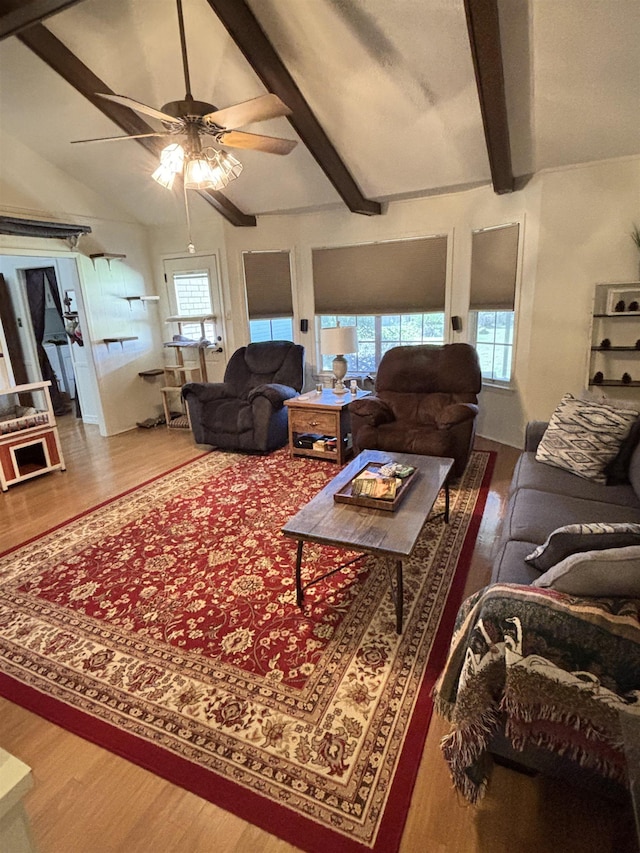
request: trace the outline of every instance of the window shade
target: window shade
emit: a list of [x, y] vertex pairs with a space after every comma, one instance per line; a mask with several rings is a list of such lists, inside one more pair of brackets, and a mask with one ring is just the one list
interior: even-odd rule
[[514, 310], [517, 263], [519, 230], [518, 223], [473, 232], [472, 246], [470, 300], [470, 310], [477, 311]]
[[243, 252], [243, 259], [248, 311], [250, 320], [293, 316], [291, 285], [290, 256], [288, 251], [275, 251], [273, 252]]
[[444, 311], [445, 300], [447, 236], [434, 236], [427, 238], [331, 248], [314, 249], [312, 253], [315, 306], [315, 314], [379, 314]]

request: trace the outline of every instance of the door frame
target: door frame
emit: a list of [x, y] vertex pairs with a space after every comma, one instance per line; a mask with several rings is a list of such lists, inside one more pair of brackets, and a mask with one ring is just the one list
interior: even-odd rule
[[219, 256], [217, 252], [208, 252], [200, 254], [176, 255], [163, 255], [161, 259], [167, 303], [171, 317], [178, 313], [174, 288], [171, 286], [170, 277], [174, 273], [195, 271], [206, 269], [209, 274], [209, 286], [212, 305], [212, 312], [216, 317], [215, 323], [216, 333], [223, 339], [219, 344], [222, 349], [221, 353], [207, 352], [207, 369], [209, 376], [209, 381], [222, 381], [225, 368], [229, 357], [224, 292], [220, 270]]
[[[84, 292], [85, 288], [80, 261], [81, 254], [76, 251], [70, 251], [51, 249], [35, 249], [23, 247], [0, 248], [0, 258], [25, 259], [25, 263], [15, 266], [17, 271], [40, 266], [54, 266], [59, 290], [75, 290], [77, 308], [82, 329], [88, 329], [88, 322], [84, 306]], [[97, 411], [87, 416], [82, 412], [82, 421], [87, 424], [98, 424], [101, 434], [104, 434], [104, 420], [95, 365], [91, 346], [85, 344], [87, 375], [90, 386], [89, 391], [96, 403]], [[24, 285], [24, 273], [18, 277], [18, 298], [22, 304], [19, 306], [28, 327], [26, 331], [29, 337], [28, 346], [32, 349], [31, 356], [35, 356], [35, 343]], [[63, 259], [73, 261], [75, 279], [67, 283], [58, 262]], [[78, 387], [76, 362], [72, 348], [72, 356], [74, 371], [76, 378], [76, 389], [82, 410], [82, 397]], [[6, 272], [0, 269], [3, 273], [6, 280]], [[28, 356], [25, 352], [25, 362]]]

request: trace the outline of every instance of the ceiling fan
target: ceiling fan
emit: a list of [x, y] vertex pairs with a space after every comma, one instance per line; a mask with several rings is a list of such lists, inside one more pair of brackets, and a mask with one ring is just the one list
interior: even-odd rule
[[245, 132], [236, 129], [245, 125], [291, 114], [291, 110], [274, 94], [268, 94], [221, 109], [209, 103], [195, 100], [191, 91], [182, 5], [182, 0], [177, 0], [177, 7], [186, 94], [183, 100], [170, 102], [158, 109], [121, 95], [100, 93], [96, 95], [157, 119], [165, 126], [163, 131], [73, 141], [77, 143], [91, 143], [150, 137], [182, 137], [181, 141], [168, 145], [160, 155], [160, 165], [152, 175], [161, 185], [171, 188], [176, 173], [184, 170], [184, 188], [205, 189], [221, 189], [242, 172], [242, 164], [227, 152], [203, 144], [209, 136], [218, 144], [227, 147], [257, 150], [272, 154], [287, 155], [297, 145], [297, 141]]

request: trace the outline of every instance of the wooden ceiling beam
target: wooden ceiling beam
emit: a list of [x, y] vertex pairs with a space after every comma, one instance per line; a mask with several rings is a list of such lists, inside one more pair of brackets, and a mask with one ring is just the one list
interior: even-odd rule
[[75, 5], [84, 0], [0, 0], [0, 40], [16, 34], [22, 30], [37, 23], [41, 23], [45, 19]]
[[[114, 94], [112, 90], [42, 24], [37, 24], [20, 32], [16, 37], [22, 42], [99, 110], [128, 134], [146, 133], [158, 130], [149, 125], [133, 110], [96, 96], [96, 92]], [[235, 226], [256, 226], [256, 220], [254, 216], [243, 213], [225, 195], [213, 190], [197, 192], [226, 219]], [[134, 140], [157, 158], [160, 150], [164, 146], [157, 139], [142, 138]]]
[[513, 192], [514, 186], [508, 123], [497, 0], [464, 0], [465, 12], [487, 148], [494, 191], [499, 194]]
[[244, 0], [206, 0], [269, 92], [276, 94], [292, 111], [289, 121], [351, 212], [369, 215], [378, 215], [383, 212], [380, 203], [366, 199], [325, 133], [293, 79]]

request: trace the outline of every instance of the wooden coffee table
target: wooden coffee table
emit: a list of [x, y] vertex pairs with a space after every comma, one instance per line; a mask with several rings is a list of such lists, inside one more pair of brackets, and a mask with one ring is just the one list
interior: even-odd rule
[[[441, 489], [445, 488], [445, 502], [444, 521], [448, 523], [449, 507], [448, 475], [455, 461], [450, 458], [436, 457], [380, 451], [365, 450], [354, 459], [319, 493], [281, 528], [284, 535], [298, 541], [295, 572], [297, 605], [301, 607], [304, 599], [304, 590], [349, 564], [344, 565], [310, 581], [303, 587], [301, 573], [303, 547], [305, 542], [313, 542], [356, 550], [394, 560], [396, 569], [396, 586], [394, 598], [396, 611], [396, 629], [398, 634], [402, 633], [403, 615], [403, 560], [410, 557]], [[414, 480], [397, 509], [393, 512], [336, 502], [333, 495], [344, 486], [369, 462], [381, 462], [392, 461], [415, 467], [417, 471]]]

